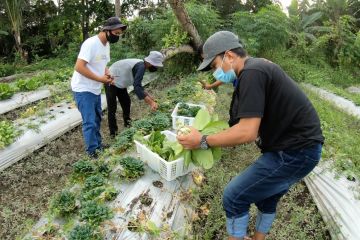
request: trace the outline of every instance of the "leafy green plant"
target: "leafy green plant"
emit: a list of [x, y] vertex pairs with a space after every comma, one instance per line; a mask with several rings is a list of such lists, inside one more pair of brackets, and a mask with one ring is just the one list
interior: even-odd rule
[[[182, 153], [184, 155], [185, 165], [188, 166], [192, 162], [195, 166], [200, 166], [206, 169], [210, 169], [213, 166], [214, 162], [220, 160], [221, 156], [221, 148], [215, 147], [205, 150], [201, 149], [197, 149], [191, 150], [183, 149], [180, 144]], [[196, 116], [194, 122], [193, 127], [198, 130], [205, 135], [213, 134], [225, 129], [228, 128], [228, 124], [223, 121], [219, 121], [216, 116], [210, 116], [209, 112], [205, 109], [201, 109]], [[182, 134], [186, 135], [189, 131], [188, 127], [184, 127], [180, 129], [178, 134]]]
[[50, 204], [50, 211], [57, 215], [64, 216], [68, 215], [76, 211], [76, 198], [75, 194], [69, 191], [65, 190], [60, 193], [54, 197]]
[[257, 55], [262, 53], [266, 50], [284, 48], [289, 39], [289, 21], [287, 17], [283, 11], [279, 7], [272, 5], [261, 9], [259, 12], [255, 13], [240, 11], [234, 14], [232, 18], [233, 26], [235, 32], [238, 33], [241, 38], [246, 44], [246, 49], [253, 55]]
[[84, 190], [87, 191], [93, 189], [97, 187], [104, 186], [106, 184], [106, 180], [103, 176], [99, 175], [95, 175], [87, 178], [84, 183]]
[[158, 106], [158, 111], [165, 113], [167, 113], [171, 112], [171, 111], [173, 108], [174, 104], [170, 103], [170, 101], [163, 101], [159, 103]]
[[111, 219], [113, 216], [113, 212], [106, 205], [97, 203], [98, 202], [93, 201], [89, 201], [89, 202], [84, 203], [80, 211], [80, 218], [81, 220], [85, 220], [92, 225], [97, 225], [101, 223], [106, 220]]
[[109, 186], [111, 187], [107, 187], [104, 192], [100, 195], [100, 198], [101, 200], [110, 201], [114, 200], [119, 193], [113, 186]]
[[183, 44], [187, 43], [189, 41], [189, 37], [188, 37], [186, 32], [182, 31], [181, 27], [177, 24], [174, 24], [171, 26], [170, 33], [166, 34], [162, 39], [164, 48], [174, 47], [178, 47]]
[[0, 64], [0, 77], [5, 77], [11, 75], [15, 73], [15, 67], [13, 65], [7, 64]]
[[110, 172], [112, 171], [110, 165], [107, 163], [103, 161], [96, 161], [97, 172], [101, 175], [105, 176], [109, 176]]
[[160, 112], [156, 112], [150, 119], [150, 121], [154, 130], [156, 131], [160, 130], [164, 130], [170, 127], [171, 125], [171, 121], [168, 115], [164, 113]]
[[37, 78], [32, 78], [30, 79], [20, 79], [16, 82], [16, 86], [18, 87], [20, 91], [31, 91], [36, 89], [40, 87], [42, 84], [43, 83], [39, 82]]
[[120, 163], [123, 168], [123, 171], [121, 172], [121, 176], [128, 180], [130, 180], [132, 181], [137, 179], [143, 175], [144, 175], [145, 170], [144, 169], [144, 164], [142, 161], [132, 157], [127, 157], [120, 159]]
[[82, 160], [75, 162], [73, 165], [73, 173], [78, 177], [84, 177], [88, 176], [92, 174], [96, 171], [96, 167], [94, 163], [90, 161], [86, 160]]
[[20, 132], [16, 130], [12, 123], [11, 123], [7, 121], [0, 121], [0, 149], [1, 149], [14, 142], [15, 138], [19, 135]]
[[146, 139], [145, 140], [143, 136], [139, 136], [137, 140], [138, 140], [148, 146], [151, 151], [158, 154], [161, 157], [165, 160], [170, 161], [172, 161], [178, 159], [181, 155], [182, 148], [180, 144], [176, 141], [169, 141], [164, 134], [159, 131], [155, 131], [150, 134], [150, 136]]
[[82, 193], [81, 197], [81, 201], [85, 202], [89, 201], [94, 200], [100, 196], [105, 190], [105, 188], [104, 186], [100, 186], [89, 190]]
[[85, 225], [78, 225], [73, 229], [71, 231], [69, 235], [69, 240], [99, 240], [103, 239], [103, 238], [98, 230], [94, 227], [88, 224], [83, 224]]
[[0, 100], [3, 100], [11, 98], [14, 94], [15, 90], [14, 89], [10, 84], [4, 83], [0, 83]]
[[93, 189], [83, 192], [81, 199], [83, 202], [92, 201], [92, 200], [97, 201], [103, 202], [105, 201], [109, 201], [113, 200], [117, 196], [118, 192], [113, 186], [106, 187], [102, 186], [101, 187], [97, 187]]
[[139, 119], [141, 120], [134, 121], [132, 124], [132, 125], [136, 130], [141, 132], [146, 135], [147, 134], [151, 132], [152, 128], [152, 123], [147, 119]]
[[132, 146], [133, 140], [133, 136], [135, 135], [136, 131], [136, 129], [132, 127], [130, 128], [128, 128], [123, 131], [116, 137], [116, 141], [114, 145], [115, 151], [118, 153], [120, 153]]
[[198, 112], [201, 108], [202, 107], [196, 106], [191, 106], [185, 103], [181, 103], [178, 108], [177, 113], [178, 116], [193, 117], [195, 117]]

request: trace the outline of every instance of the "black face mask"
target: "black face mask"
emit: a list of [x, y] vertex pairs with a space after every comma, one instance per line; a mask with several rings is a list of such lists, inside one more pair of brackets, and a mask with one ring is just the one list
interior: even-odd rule
[[150, 66], [149, 68], [149, 72], [156, 72], [157, 71], [157, 67], [153, 66]]
[[110, 34], [106, 34], [106, 39], [111, 43], [115, 43], [119, 41], [119, 38], [120, 36], [115, 35], [110, 32], [112, 31], [107, 32]]

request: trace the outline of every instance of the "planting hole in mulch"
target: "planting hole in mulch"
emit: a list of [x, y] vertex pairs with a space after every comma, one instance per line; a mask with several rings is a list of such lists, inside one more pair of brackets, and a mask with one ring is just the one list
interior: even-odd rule
[[153, 182], [153, 186], [154, 186], [158, 188], [162, 188], [163, 187], [163, 183], [160, 181], [155, 181]]
[[139, 227], [139, 223], [134, 220], [131, 221], [130, 220], [127, 226], [129, 231], [135, 232], [139, 232], [140, 231]]
[[140, 201], [143, 205], [148, 206], [150, 206], [153, 201], [153, 199], [146, 193], [140, 197]]

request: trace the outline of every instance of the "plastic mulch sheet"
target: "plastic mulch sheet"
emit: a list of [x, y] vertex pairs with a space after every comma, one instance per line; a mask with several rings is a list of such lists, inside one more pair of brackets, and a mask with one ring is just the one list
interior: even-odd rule
[[360, 240], [360, 185], [358, 180], [351, 181], [344, 177], [335, 175], [327, 166], [329, 165], [326, 161], [325, 164], [321, 164], [315, 168], [313, 172], [308, 177], [304, 178], [307, 185], [325, 222], [327, 223], [332, 239], [339, 240]]

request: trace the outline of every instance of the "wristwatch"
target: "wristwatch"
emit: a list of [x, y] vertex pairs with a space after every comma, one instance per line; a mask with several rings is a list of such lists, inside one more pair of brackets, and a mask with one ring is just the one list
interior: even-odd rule
[[206, 150], [209, 149], [210, 146], [208, 144], [206, 139], [208, 135], [203, 135], [200, 142], [200, 149]]

